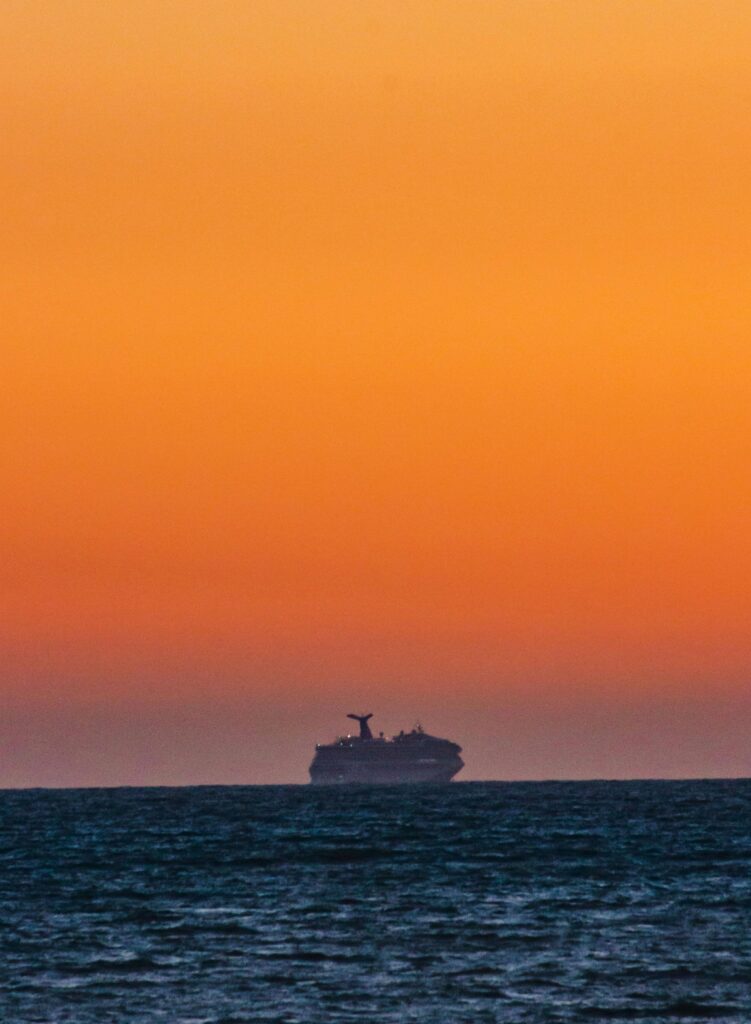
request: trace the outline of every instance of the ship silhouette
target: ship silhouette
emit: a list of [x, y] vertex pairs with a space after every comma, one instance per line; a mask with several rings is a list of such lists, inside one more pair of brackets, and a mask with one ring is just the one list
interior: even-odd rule
[[316, 751], [309, 770], [312, 784], [353, 784], [448, 783], [465, 765], [460, 756], [462, 748], [454, 742], [429, 735], [418, 724], [408, 733], [402, 732], [388, 740], [382, 733], [374, 738], [368, 723], [373, 716], [369, 714], [350, 714], [346, 716], [359, 722], [359, 736], [339, 736], [333, 743], [316, 745]]

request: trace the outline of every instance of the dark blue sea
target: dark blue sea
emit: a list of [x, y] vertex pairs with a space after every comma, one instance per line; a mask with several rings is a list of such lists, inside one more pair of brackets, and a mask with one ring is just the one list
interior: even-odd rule
[[0, 792], [0, 1021], [4, 1024], [105, 1024], [111, 1022], [346, 1024], [525, 1022], [641, 1021], [646, 1022], [751, 1021], [751, 785], [751, 781], [454, 784], [442, 787], [331, 789], [286, 786]]

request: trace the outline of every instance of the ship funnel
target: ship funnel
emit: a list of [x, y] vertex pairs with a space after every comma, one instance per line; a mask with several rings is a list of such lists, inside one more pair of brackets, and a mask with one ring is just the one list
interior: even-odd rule
[[369, 719], [373, 717], [372, 713], [364, 715], [350, 714], [347, 717], [358, 721], [360, 726], [360, 740], [369, 740], [373, 738], [371, 731], [367, 723]]

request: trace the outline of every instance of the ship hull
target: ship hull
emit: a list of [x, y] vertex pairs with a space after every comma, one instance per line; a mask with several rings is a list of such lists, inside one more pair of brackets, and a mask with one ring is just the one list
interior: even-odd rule
[[338, 763], [319, 764], [313, 763], [310, 769], [311, 785], [349, 785], [354, 784], [377, 785], [426, 784], [448, 783], [463, 767], [463, 761], [458, 757], [447, 763], [384, 763], [376, 764], [345, 759]]

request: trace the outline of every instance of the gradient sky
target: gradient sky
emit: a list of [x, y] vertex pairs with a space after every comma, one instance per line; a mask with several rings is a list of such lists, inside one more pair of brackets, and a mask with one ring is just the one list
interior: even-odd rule
[[347, 727], [344, 712], [371, 709], [387, 733], [414, 723], [463, 743], [469, 778], [751, 774], [751, 62], [751, 6], [744, 0], [398, 0], [159, 0], [4, 0], [0, 14], [2, 341], [0, 577], [0, 785], [305, 781], [313, 744]]

